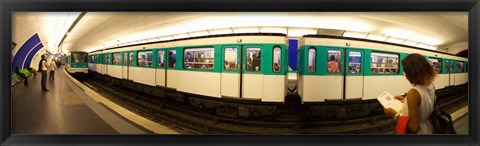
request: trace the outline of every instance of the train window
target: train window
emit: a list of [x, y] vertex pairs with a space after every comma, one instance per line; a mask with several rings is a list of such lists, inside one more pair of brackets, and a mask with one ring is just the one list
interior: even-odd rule
[[104, 54], [104, 63], [106, 64], [110, 64], [110, 54]]
[[158, 51], [158, 67], [164, 67], [165, 66], [164, 63], [165, 62], [164, 53], [166, 52], [162, 51]]
[[121, 63], [120, 60], [121, 62], [121, 57], [120, 53], [113, 53], [113, 64], [119, 65]]
[[459, 61], [458, 61], [456, 65], [457, 65], [457, 73], [463, 73], [464, 71], [464, 63]]
[[168, 67], [172, 68], [176, 68], [176, 50], [171, 50], [167, 53], [169, 53], [168, 56]]
[[454, 62], [452, 60], [450, 63], [450, 72], [455, 72], [454, 67]]
[[74, 63], [87, 62], [88, 60], [88, 54], [84, 52], [74, 52], [76, 53], [72, 53]]
[[449, 61], [447, 59], [445, 62], [445, 72], [448, 73], [449, 71]]
[[138, 55], [137, 62], [137, 66], [141, 66], [150, 67], [152, 66], [152, 59], [153, 59], [152, 55], [152, 51], [139, 51], [137, 55]]
[[259, 48], [247, 48], [246, 51], [246, 58], [247, 66], [246, 70], [248, 71], [252, 71], [259, 72], [261, 68], [261, 49]]
[[308, 55], [308, 72], [310, 73], [314, 73], [316, 69], [316, 49], [314, 47], [310, 47], [312, 48], [309, 48]]
[[430, 64], [434, 69], [437, 73], [441, 73], [442, 69], [442, 63], [441, 59], [437, 58], [429, 58], [428, 60]]
[[341, 51], [337, 50], [328, 50], [328, 56], [327, 69], [328, 73], [340, 73], [341, 71]]
[[275, 47], [273, 50], [273, 72], [280, 72], [281, 64], [281, 51], [280, 47]]
[[134, 52], [130, 52], [129, 56], [129, 60], [128, 60], [130, 65], [133, 66], [134, 58]]
[[124, 54], [123, 63], [125, 65], [129, 64], [128, 63], [128, 53], [126, 52], [122, 53]]
[[213, 70], [214, 64], [214, 50], [213, 46], [208, 48], [189, 48], [184, 50], [184, 66], [182, 66], [186, 69], [192, 69], [209, 70]]
[[353, 52], [349, 52], [349, 66], [348, 68], [350, 73], [355, 74], [359, 74], [361, 71], [361, 64], [362, 56], [361, 52], [355, 52], [351, 51]]
[[371, 53], [371, 73], [374, 74], [398, 74], [399, 70], [399, 56], [398, 54], [384, 53]]
[[237, 48], [225, 48], [224, 61], [225, 62], [224, 65], [224, 69], [227, 70], [237, 70], [237, 54], [238, 56], [237, 51], [238, 53]]

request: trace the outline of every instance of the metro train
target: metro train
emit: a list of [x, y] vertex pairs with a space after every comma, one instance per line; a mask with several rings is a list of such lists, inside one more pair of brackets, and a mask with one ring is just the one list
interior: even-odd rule
[[[286, 98], [288, 90], [287, 85], [287, 38], [285, 34], [234, 34], [191, 38], [142, 44], [115, 48], [105, 50], [90, 52], [89, 57], [88, 69], [97, 78], [113, 85], [125, 87], [152, 95], [174, 100], [204, 111], [209, 111], [213, 114], [225, 117], [238, 118], [265, 117], [278, 116], [278, 109], [289, 102]], [[297, 91], [301, 101], [300, 106], [306, 117], [352, 118], [366, 116], [384, 111], [382, 107], [376, 102], [375, 97], [386, 91], [396, 95], [402, 95], [407, 91], [410, 85], [403, 75], [403, 70], [400, 61], [410, 53], [419, 53], [425, 56], [440, 73], [434, 83], [439, 91], [455, 86], [464, 87], [467, 82], [467, 59], [438, 52], [422, 50], [418, 48], [373, 41], [325, 36], [312, 36], [308, 35], [299, 38]], [[328, 63], [337, 63], [339, 67], [334, 69], [328, 67]]]
[[[412, 86], [404, 76], [404, 72], [401, 64], [401, 60], [411, 53], [421, 53], [438, 74], [433, 83], [439, 97], [454, 93], [455, 89], [461, 91], [466, 90], [468, 79], [468, 59], [444, 53], [385, 42], [369, 41], [362, 39], [347, 38], [328, 36], [306, 35], [299, 40], [299, 46], [298, 93], [303, 103], [309, 103], [335, 101], [350, 101], [350, 107], [325, 109], [323, 105], [311, 106], [308, 107], [312, 115], [321, 115], [328, 111], [333, 115], [337, 117], [349, 117], [353, 115], [365, 115], [373, 111], [380, 111], [375, 102], [368, 104], [359, 101], [375, 100], [376, 97], [387, 91], [394, 95], [404, 95]], [[332, 63], [338, 64], [338, 69], [333, 69], [328, 65]]]
[[66, 59], [65, 64], [66, 62], [65, 69], [70, 73], [81, 73], [85, 74], [88, 73], [88, 52], [72, 52], [64, 58]]

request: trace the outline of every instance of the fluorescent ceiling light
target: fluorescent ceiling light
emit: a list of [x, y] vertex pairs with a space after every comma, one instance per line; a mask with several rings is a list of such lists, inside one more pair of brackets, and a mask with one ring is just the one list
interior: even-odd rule
[[423, 48], [427, 49], [428, 47], [428, 45], [422, 43], [418, 43], [420, 44], [416, 45], [416, 47]]
[[437, 50], [439, 48], [436, 46], [428, 46], [427, 49], [432, 50]]
[[278, 33], [287, 34], [287, 28], [285, 27], [260, 27], [259, 29], [261, 33]]
[[209, 30], [210, 34], [213, 35], [229, 34], [230, 34], [234, 33], [233, 32], [231, 28], [222, 28], [224, 29], [219, 29]]
[[210, 35], [208, 31], [204, 30], [201, 31], [189, 32], [189, 35], [192, 37], [206, 36]]
[[181, 33], [183, 34], [178, 34], [174, 35], [175, 40], [176, 39], [189, 38], [190, 36], [190, 35], [186, 33]]
[[258, 27], [242, 27], [240, 28], [233, 28], [233, 32], [236, 33], [259, 33], [260, 31]]
[[417, 42], [407, 40], [405, 41], [401, 44], [411, 46], [415, 46], [419, 43]]
[[343, 35], [343, 37], [358, 38], [364, 39], [368, 34], [369, 33], [360, 32], [346, 31]]
[[442, 43], [442, 41], [438, 39], [427, 36], [421, 35], [407, 30], [401, 29], [389, 29], [385, 31], [384, 34], [388, 36], [392, 36], [394, 37], [401, 38], [409, 40], [414, 40], [423, 43], [431, 45], [438, 45]]
[[164, 36], [159, 39], [160, 41], [164, 41], [173, 40], [174, 39], [173, 36]]
[[405, 40], [403, 39], [401, 39], [393, 37], [389, 37], [386, 41], [387, 42], [399, 44], [403, 44], [401, 43]]
[[386, 41], [387, 38], [389, 38], [383, 35], [371, 34], [370, 34], [365, 38], [369, 40], [382, 41]]
[[300, 37], [304, 35], [312, 34], [316, 35], [318, 30], [319, 29], [313, 28], [288, 28], [288, 33], [286, 34], [290, 37]]

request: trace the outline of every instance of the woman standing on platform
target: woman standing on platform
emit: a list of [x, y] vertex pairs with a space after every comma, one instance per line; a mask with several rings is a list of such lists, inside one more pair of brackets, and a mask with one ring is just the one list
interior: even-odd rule
[[402, 65], [404, 69], [404, 74], [407, 79], [413, 86], [407, 93], [406, 97], [400, 96], [394, 97], [402, 102], [403, 102], [403, 113], [396, 113], [393, 109], [389, 108], [384, 110], [386, 116], [396, 119], [400, 116], [407, 116], [408, 118], [407, 130], [412, 133], [423, 134], [432, 134], [433, 132], [431, 121], [430, 122], [429, 117], [433, 110], [435, 101], [436, 100], [435, 89], [433, 83], [436, 73], [431, 65], [426, 61], [425, 57], [419, 54], [414, 53], [409, 55], [402, 61]]

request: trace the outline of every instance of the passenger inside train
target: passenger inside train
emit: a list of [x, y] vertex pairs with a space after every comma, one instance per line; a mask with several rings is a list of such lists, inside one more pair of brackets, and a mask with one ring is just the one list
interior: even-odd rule
[[338, 73], [340, 72], [337, 61], [336, 60], [334, 55], [330, 55], [328, 65], [327, 63], [328, 68], [328, 72], [331, 73]]
[[273, 70], [275, 72], [279, 72], [280, 70], [280, 65], [279, 67], [278, 63], [274, 63]]

